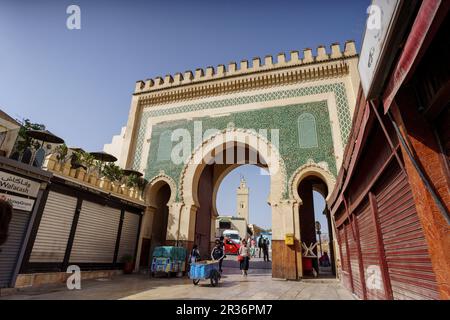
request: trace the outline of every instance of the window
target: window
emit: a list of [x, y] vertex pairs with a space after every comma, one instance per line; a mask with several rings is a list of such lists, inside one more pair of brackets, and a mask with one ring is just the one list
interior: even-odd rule
[[222, 229], [231, 229], [231, 222], [225, 221], [220, 221], [219, 224], [219, 228]]
[[316, 128], [316, 124], [315, 119], [313, 115], [309, 113], [302, 113], [298, 118], [298, 126], [299, 144], [300, 148], [313, 148], [318, 147], [318, 142]]
[[171, 135], [172, 132], [169, 130], [162, 132], [159, 139], [158, 151], [157, 156], [157, 161], [167, 161], [171, 159], [172, 146]]

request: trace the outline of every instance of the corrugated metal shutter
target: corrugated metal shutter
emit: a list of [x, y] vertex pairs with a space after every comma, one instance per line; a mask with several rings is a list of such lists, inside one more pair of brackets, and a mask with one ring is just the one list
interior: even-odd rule
[[0, 288], [9, 287], [10, 283], [17, 261], [22, 245], [23, 240], [29, 223], [30, 213], [16, 210], [13, 210], [13, 215], [9, 227], [9, 235], [7, 241], [1, 246], [0, 259]]
[[375, 191], [378, 208], [378, 212], [384, 244], [389, 273], [394, 299], [439, 299], [436, 282], [423, 233], [417, 214], [411, 191], [406, 177], [397, 166], [387, 173], [381, 185]]
[[64, 258], [68, 239], [70, 233], [77, 202], [77, 198], [50, 191], [48, 197], [40, 223], [36, 238], [30, 258], [30, 262], [62, 262]]
[[123, 222], [119, 247], [118, 256], [119, 261], [125, 255], [130, 255], [134, 257], [136, 246], [138, 232], [139, 226], [139, 220], [140, 216], [129, 212], [125, 212], [124, 220]]
[[351, 290], [351, 285], [350, 272], [349, 268], [347, 247], [346, 244], [345, 225], [342, 225], [338, 230], [338, 237], [340, 245], [341, 258], [341, 262], [342, 274], [344, 286], [350, 290]]
[[119, 222], [120, 220], [120, 210], [87, 201], [83, 201], [79, 219], [76, 231], [70, 259], [70, 263], [112, 263], [113, 261]]
[[367, 299], [371, 300], [376, 299], [386, 299], [379, 260], [379, 256], [377, 244], [377, 236], [375, 227], [373, 223], [373, 218], [370, 206], [367, 199], [357, 211], [358, 212], [357, 219], [359, 231], [361, 252], [365, 276]]
[[353, 236], [352, 228], [351, 224], [346, 224], [346, 229], [348, 245], [348, 249], [350, 257], [350, 266], [351, 268], [354, 292], [358, 297], [363, 298], [363, 291], [361, 281], [359, 265], [358, 250], [354, 235]]

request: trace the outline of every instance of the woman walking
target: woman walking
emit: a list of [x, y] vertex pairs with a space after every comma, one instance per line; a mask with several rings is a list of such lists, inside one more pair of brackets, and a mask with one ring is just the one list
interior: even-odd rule
[[250, 251], [248, 246], [247, 245], [247, 241], [244, 239], [241, 244], [239, 251], [240, 270], [242, 271], [242, 275], [245, 276], [247, 276], [248, 268], [249, 270]]

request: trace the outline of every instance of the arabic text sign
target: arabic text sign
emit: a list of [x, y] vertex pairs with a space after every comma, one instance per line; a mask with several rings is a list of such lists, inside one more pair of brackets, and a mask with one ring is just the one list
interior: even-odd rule
[[24, 178], [6, 172], [0, 171], [0, 189], [3, 190], [33, 197], [36, 197], [39, 191], [40, 183]]

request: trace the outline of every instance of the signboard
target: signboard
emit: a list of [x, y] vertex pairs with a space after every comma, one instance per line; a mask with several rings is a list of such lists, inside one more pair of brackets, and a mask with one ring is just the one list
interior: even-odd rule
[[8, 194], [0, 194], [0, 199], [7, 201], [11, 203], [14, 209], [30, 212], [32, 211], [35, 200], [33, 199], [29, 199]]
[[0, 171], [0, 189], [10, 192], [26, 195], [32, 197], [36, 197], [38, 193], [40, 187], [40, 183], [24, 178], [6, 172]]
[[294, 234], [290, 233], [289, 234], [285, 234], [285, 244], [288, 245], [294, 245]]
[[[390, 36], [391, 31], [401, 0], [373, 0], [367, 11], [369, 15], [367, 21], [358, 67], [361, 80], [362, 87], [367, 100], [373, 99], [377, 94], [374, 90], [374, 79], [381, 66], [379, 64], [386, 49], [385, 45]], [[377, 84], [382, 86], [382, 83]]]

